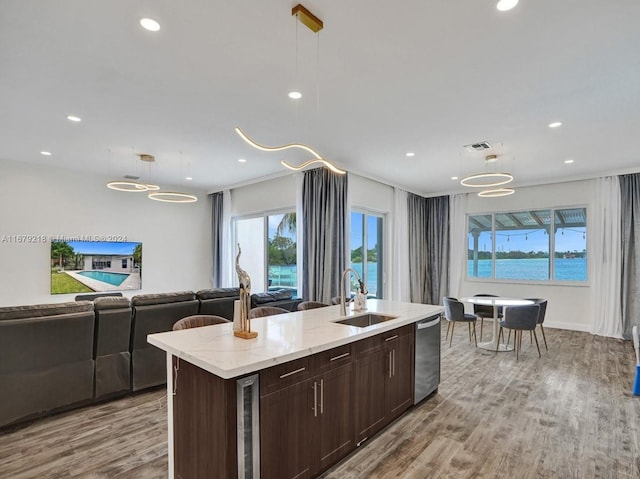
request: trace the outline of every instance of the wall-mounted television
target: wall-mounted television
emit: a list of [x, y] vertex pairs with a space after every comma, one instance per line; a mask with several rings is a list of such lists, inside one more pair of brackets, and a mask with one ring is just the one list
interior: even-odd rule
[[137, 290], [141, 289], [142, 258], [142, 243], [136, 242], [110, 241], [77, 241], [51, 240], [51, 294], [83, 293]]

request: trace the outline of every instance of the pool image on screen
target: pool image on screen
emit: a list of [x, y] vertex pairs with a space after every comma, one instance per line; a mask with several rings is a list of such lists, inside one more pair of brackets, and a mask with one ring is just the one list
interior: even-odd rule
[[64, 241], [52, 240], [51, 245], [51, 294], [84, 293], [137, 290], [141, 289], [142, 253], [142, 243], [137, 242], [95, 241]]

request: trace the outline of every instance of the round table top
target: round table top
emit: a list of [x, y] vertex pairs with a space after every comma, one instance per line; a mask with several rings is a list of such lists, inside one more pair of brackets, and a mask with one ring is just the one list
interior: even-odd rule
[[492, 306], [516, 306], [532, 304], [535, 303], [531, 300], [520, 298], [498, 297], [474, 296], [472, 297], [465, 297], [460, 300], [467, 302], [474, 304]]

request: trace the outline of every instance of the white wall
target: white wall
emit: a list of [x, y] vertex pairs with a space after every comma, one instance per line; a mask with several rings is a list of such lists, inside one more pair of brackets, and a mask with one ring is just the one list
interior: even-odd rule
[[[479, 280], [467, 280], [465, 270], [459, 293], [461, 297], [482, 293], [488, 293], [512, 297], [540, 297], [548, 299], [548, 305], [544, 326], [583, 331], [588, 331], [593, 319], [591, 315], [591, 296], [596, 293], [592, 289], [590, 281], [581, 286], [558, 283], [547, 283], [533, 282], [525, 284], [505, 282], [490, 282]], [[497, 198], [480, 198], [473, 194], [469, 194], [467, 200], [467, 214], [562, 207], [583, 206], [587, 207], [587, 259], [589, 266], [594, 259], [589, 253], [589, 239], [596, 232], [590, 226], [590, 219], [593, 209], [599, 207], [595, 202], [595, 180], [586, 180], [516, 189], [516, 194], [507, 197]], [[459, 252], [466, 257], [466, 251]]]
[[243, 216], [275, 210], [287, 209], [291, 209], [295, 211], [296, 203], [296, 174], [293, 174], [245, 186], [234, 188], [231, 192], [231, 216]]
[[[125, 293], [129, 297], [136, 294], [200, 289], [210, 287], [211, 266], [210, 237], [210, 203], [205, 193], [196, 191], [199, 201], [191, 204], [170, 204], [149, 200], [144, 193], [139, 194], [113, 191], [106, 188], [107, 179], [86, 174], [52, 167], [0, 160], [0, 306], [70, 301], [75, 294], [50, 295], [49, 259], [50, 255], [50, 237], [59, 235], [74, 236], [94, 235], [99, 236], [117, 236], [143, 243], [143, 290]], [[19, 243], [12, 239], [13, 235], [45, 235], [45, 242]]]

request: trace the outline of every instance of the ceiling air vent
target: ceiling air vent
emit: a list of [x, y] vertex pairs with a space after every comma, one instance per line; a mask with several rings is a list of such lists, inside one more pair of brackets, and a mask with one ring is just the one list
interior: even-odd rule
[[480, 141], [482, 142], [472, 143], [474, 144], [465, 145], [464, 148], [470, 151], [482, 151], [490, 149], [492, 147], [490, 143], [486, 141]]
[[139, 176], [131, 175], [124, 175], [124, 178], [126, 179], [133, 180], [137, 180], [141, 178]]

